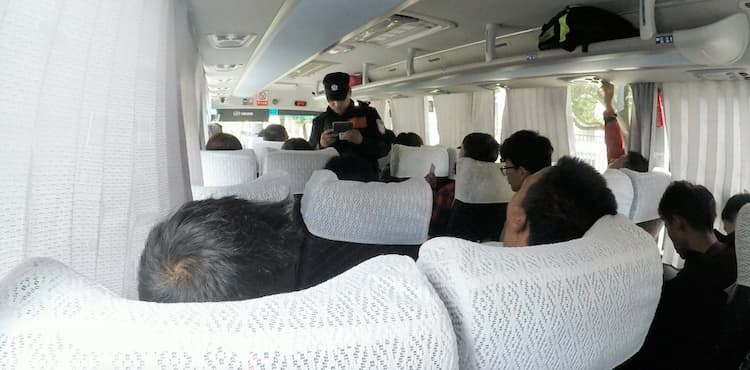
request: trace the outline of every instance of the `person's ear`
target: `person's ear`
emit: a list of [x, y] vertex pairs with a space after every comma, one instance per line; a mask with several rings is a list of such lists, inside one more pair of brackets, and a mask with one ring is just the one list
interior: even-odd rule
[[532, 173], [522, 166], [518, 166], [517, 170], [522, 178], [524, 178], [524, 179], [532, 174]]
[[520, 206], [520, 201], [514, 201], [508, 206], [506, 223], [504, 229], [503, 242], [505, 246], [511, 247], [526, 246], [528, 243], [528, 226], [526, 214]]

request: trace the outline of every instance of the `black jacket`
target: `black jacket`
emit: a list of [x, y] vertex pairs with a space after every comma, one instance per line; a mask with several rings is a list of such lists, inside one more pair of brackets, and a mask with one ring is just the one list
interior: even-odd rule
[[383, 124], [377, 111], [365, 102], [352, 100], [352, 102], [343, 115], [339, 115], [329, 108], [313, 120], [313, 124], [311, 134], [309, 140], [310, 145], [315, 148], [320, 148], [319, 142], [321, 135], [324, 130], [332, 128], [333, 121], [360, 121], [364, 120], [366, 127], [359, 129], [363, 137], [363, 142], [359, 145], [346, 141], [339, 140], [332, 145], [340, 154], [353, 153], [358, 155], [370, 161], [376, 169], [378, 168], [377, 159], [387, 154], [390, 150], [390, 146], [384, 139], [383, 134], [385, 130]]

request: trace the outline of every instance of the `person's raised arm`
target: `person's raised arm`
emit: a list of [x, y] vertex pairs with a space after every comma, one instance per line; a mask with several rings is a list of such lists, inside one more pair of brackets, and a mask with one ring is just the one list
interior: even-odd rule
[[608, 163], [611, 163], [617, 159], [625, 155], [624, 141], [616, 111], [613, 104], [614, 92], [614, 85], [607, 81], [602, 81], [602, 85], [601, 87], [604, 97], [605, 110], [603, 114], [605, 134], [605, 140], [607, 151], [607, 157]]

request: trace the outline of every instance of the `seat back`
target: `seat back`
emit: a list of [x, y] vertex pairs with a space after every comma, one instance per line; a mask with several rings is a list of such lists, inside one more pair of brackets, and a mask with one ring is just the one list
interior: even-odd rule
[[326, 149], [314, 151], [270, 150], [267, 154], [265, 161], [265, 167], [266, 171], [285, 171], [290, 175], [291, 181], [291, 190], [292, 194], [303, 194], [305, 186], [314, 171], [324, 168], [326, 163], [332, 158], [339, 155], [335, 148], [327, 148]]
[[671, 175], [661, 172], [639, 172], [626, 169], [619, 170], [629, 177], [633, 186], [633, 203], [629, 218], [635, 223], [639, 223], [659, 219], [658, 206], [664, 192], [671, 181]]
[[414, 178], [403, 182], [393, 183], [340, 181], [332, 171], [322, 170], [314, 173], [306, 185], [301, 203], [301, 211], [304, 222], [311, 234], [330, 240], [367, 244], [390, 245], [419, 245], [426, 241], [432, 208], [432, 193], [429, 185], [423, 178]]
[[457, 149], [452, 147], [448, 147], [447, 149], [449, 161], [449, 175], [448, 177], [454, 180], [457, 174], [456, 171], [457, 171], [456, 166], [458, 159], [459, 153]]
[[271, 171], [256, 179], [238, 185], [220, 186], [192, 186], [193, 200], [201, 200], [211, 198], [220, 198], [228, 196], [235, 196], [252, 201], [265, 202], [278, 202], [287, 199], [291, 193], [291, 180], [289, 174], [283, 171]]
[[283, 146], [283, 142], [269, 141], [265, 141], [261, 139], [254, 142], [253, 147], [256, 154], [257, 162], [258, 169], [261, 174], [266, 171], [265, 164], [265, 159], [269, 151], [278, 150]]
[[257, 166], [254, 151], [250, 149], [227, 151], [201, 150], [201, 165], [203, 176], [203, 186], [224, 186], [240, 184], [257, 178]]
[[634, 195], [634, 190], [632, 181], [629, 176], [618, 169], [608, 169], [602, 174], [607, 183], [608, 188], [613, 192], [618, 205], [618, 213], [630, 218]]
[[390, 162], [391, 168], [391, 176], [399, 178], [425, 177], [429, 172], [431, 165], [435, 166], [434, 173], [436, 177], [448, 177], [450, 173], [448, 152], [446, 148], [441, 146], [427, 146], [415, 147], [400, 145], [392, 145]]
[[455, 338], [446, 309], [427, 280], [408, 257], [382, 256], [364, 262], [334, 279], [311, 289], [243, 301], [207, 303], [150, 303], [123, 299], [58, 262], [50, 259], [31, 259], [13, 270], [0, 283], [0, 350], [3, 365], [12, 368], [211, 368], [385, 368], [396, 369], [415, 368], [458, 369]]
[[474, 243], [454, 238], [433, 238], [422, 246], [417, 263], [441, 296], [451, 316], [457, 337], [461, 369], [598, 369], [613, 368], [632, 356], [642, 345], [654, 315], [661, 291], [662, 270], [655, 242], [648, 234], [621, 215], [603, 217], [580, 239], [555, 244], [516, 248], [502, 248]]

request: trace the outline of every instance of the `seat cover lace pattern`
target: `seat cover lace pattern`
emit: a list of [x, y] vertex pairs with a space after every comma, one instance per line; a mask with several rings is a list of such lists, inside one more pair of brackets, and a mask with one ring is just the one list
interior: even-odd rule
[[634, 194], [633, 203], [631, 210], [630, 218], [633, 222], [637, 223], [659, 219], [658, 210], [658, 204], [662, 197], [664, 192], [671, 181], [671, 175], [661, 172], [638, 172], [627, 169], [621, 169], [622, 172], [629, 176], [632, 182]]
[[448, 177], [450, 173], [449, 168], [449, 158], [447, 148], [440, 146], [427, 146], [415, 147], [400, 145], [393, 145], [391, 152], [391, 157], [390, 161], [391, 169], [391, 175], [397, 178], [403, 178], [422, 177], [426, 176], [429, 172], [431, 164], [435, 166], [434, 175], [437, 177]]
[[555, 244], [516, 248], [500, 248], [453, 238], [435, 238], [425, 243], [420, 250], [418, 264], [436, 289], [449, 310], [457, 337], [461, 369], [610, 369], [625, 361], [641, 347], [656, 309], [661, 289], [662, 273], [658, 250], [652, 237], [621, 215], [603, 217], [580, 239]]
[[307, 290], [236, 302], [166, 304], [125, 300], [76, 273], [61, 263], [51, 259], [31, 259], [16, 268], [0, 282], [0, 367], [12, 369], [19, 368], [134, 369], [155, 368], [332, 369], [456, 369], [458, 364], [455, 339], [448, 313], [435, 292], [410, 258], [399, 256], [381, 256], [366, 261], [337, 277]]
[[201, 165], [203, 176], [203, 186], [224, 186], [240, 184], [255, 179], [257, 176], [256, 159], [253, 150], [249, 149], [231, 151], [217, 150], [205, 150], [201, 151]]
[[455, 189], [455, 198], [463, 202], [475, 204], [498, 203], [508, 203], [513, 194], [513, 192], [507, 180], [500, 170], [499, 164], [492, 162], [488, 162], [478, 161], [471, 158], [464, 157], [457, 160], [457, 169]]
[[333, 148], [327, 148], [322, 150], [312, 151], [276, 150], [269, 150], [266, 155], [264, 167], [266, 171], [276, 171], [281, 170], [289, 173], [291, 180], [291, 188], [292, 194], [303, 194], [305, 185], [310, 178], [313, 172], [324, 168], [327, 162], [332, 158], [338, 156], [338, 152]]
[[426, 241], [432, 209], [432, 194], [429, 184], [422, 178], [413, 178], [404, 182], [394, 183], [340, 181], [333, 172], [327, 170], [315, 171], [305, 188], [305, 193], [301, 201], [301, 212], [305, 223], [310, 233], [324, 239], [366, 244], [411, 245], [418, 245]]
[[211, 198], [220, 198], [228, 196], [235, 196], [252, 201], [265, 202], [277, 202], [285, 200], [289, 197], [291, 188], [290, 177], [285, 171], [271, 171], [256, 179], [237, 185], [211, 187], [203, 186], [192, 186], [193, 200], [201, 200]]
[[613, 192], [618, 205], [618, 213], [627, 216], [625, 217], [630, 217], [634, 196], [634, 191], [633, 184], [629, 176], [618, 169], [608, 169], [602, 174], [607, 183], [608, 188]]

